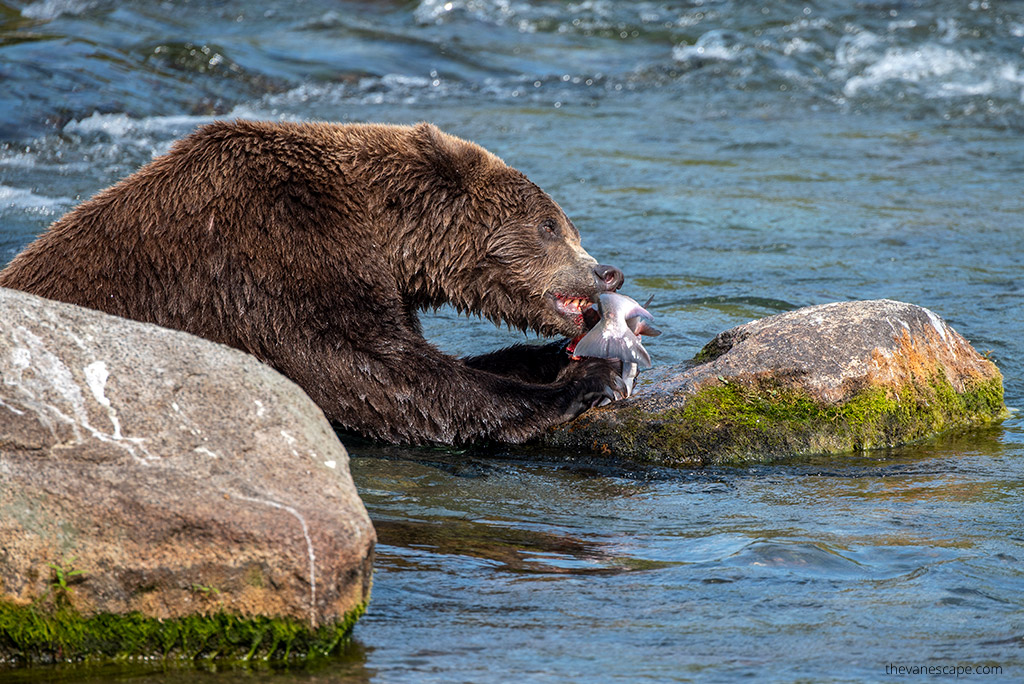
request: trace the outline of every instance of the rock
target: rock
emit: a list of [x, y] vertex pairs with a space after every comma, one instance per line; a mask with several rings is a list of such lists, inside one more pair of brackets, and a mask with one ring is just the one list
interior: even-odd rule
[[548, 445], [582, 449], [635, 462], [675, 466], [695, 466], [767, 461], [784, 455], [834, 453], [895, 446], [917, 441], [947, 430], [988, 423], [1006, 417], [1001, 374], [993, 363], [979, 355], [968, 342], [936, 315], [923, 307], [887, 300], [836, 303], [809, 307], [747, 323], [717, 335], [688, 366], [659, 369], [644, 375], [633, 398], [591, 411], [545, 436]]
[[295, 384], [247, 354], [182, 333], [0, 288], [0, 661], [66, 659], [96, 654], [112, 656], [195, 655], [263, 656], [334, 648], [368, 601], [375, 533], [348, 471], [348, 456], [319, 408]]

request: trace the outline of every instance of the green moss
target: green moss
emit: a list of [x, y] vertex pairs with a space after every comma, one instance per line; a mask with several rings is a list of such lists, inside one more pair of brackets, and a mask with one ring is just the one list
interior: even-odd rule
[[246, 585], [254, 587], [262, 587], [265, 585], [263, 573], [259, 565], [253, 564], [246, 570], [244, 580]]
[[230, 661], [247, 661], [253, 659], [276, 660], [294, 658], [308, 659], [337, 653], [366, 607], [359, 605], [338, 622], [315, 629], [295, 619], [259, 616], [247, 617], [220, 613], [162, 620], [145, 616], [139, 613], [84, 616], [66, 604], [44, 611], [33, 605], [21, 606], [0, 600], [0, 663], [30, 664], [35, 663], [122, 660], [139, 658], [177, 660], [216, 659]]
[[706, 344], [693, 358], [690, 362], [696, 365], [712, 362], [721, 356], [729, 350], [729, 345], [726, 343], [721, 343], [717, 337]]
[[950, 429], [987, 423], [1006, 417], [1001, 378], [997, 375], [958, 392], [943, 375], [926, 382], [915, 381], [895, 393], [880, 387], [867, 387], [845, 402], [836, 404], [818, 402], [804, 391], [773, 382], [748, 383], [728, 382], [705, 387], [684, 401], [664, 410], [621, 409], [612, 423], [585, 425], [573, 439], [634, 461], [676, 466], [729, 465], [767, 461], [793, 454], [838, 453], [901, 445], [924, 439]]

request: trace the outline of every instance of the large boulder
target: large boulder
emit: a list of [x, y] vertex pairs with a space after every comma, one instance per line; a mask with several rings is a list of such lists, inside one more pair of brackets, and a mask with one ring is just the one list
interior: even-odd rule
[[182, 333], [0, 288], [0, 661], [63, 659], [92, 655], [186, 655], [269, 656], [330, 649], [342, 639], [369, 599], [375, 533], [349, 474], [347, 454], [320, 410], [295, 384], [247, 354]]
[[694, 466], [765, 461], [787, 455], [833, 453], [902, 445], [949, 430], [996, 421], [1006, 417], [1001, 373], [935, 313], [919, 306], [888, 300], [827, 303], [757, 320], [721, 333], [686, 366], [662, 368], [645, 375], [632, 398], [590, 412], [552, 431], [544, 440], [550, 445], [581, 449], [630, 461], [675, 466]]

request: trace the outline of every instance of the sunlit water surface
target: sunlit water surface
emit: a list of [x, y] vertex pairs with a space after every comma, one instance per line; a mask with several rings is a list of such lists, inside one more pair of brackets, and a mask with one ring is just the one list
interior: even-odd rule
[[[888, 297], [928, 306], [995, 359], [1004, 372], [1008, 404], [1022, 405], [1024, 202], [1024, 3], [957, 3], [520, 2], [508, 1], [192, 3], [51, 0], [0, 4], [0, 259], [4, 263], [63, 212], [167, 149], [172, 140], [217, 117], [433, 123], [493, 150], [551, 193], [578, 225], [590, 253], [628, 273], [624, 292], [651, 304], [664, 335], [648, 345], [658, 365], [687, 360], [717, 332], [754, 318], [821, 302]], [[3, 677], [142, 680], [407, 681], [886, 681], [886, 666], [999, 666], [982, 681], [1020, 681], [1024, 674], [1024, 427], [1014, 417], [1004, 424], [899, 450], [708, 472], [637, 471], [561, 454], [403, 450], [350, 442], [352, 472], [380, 535], [372, 601], [346, 655], [312, 670], [242, 670], [187, 672], [36, 670]], [[424, 318], [429, 337], [452, 354], [478, 353], [524, 337], [444, 310]]]

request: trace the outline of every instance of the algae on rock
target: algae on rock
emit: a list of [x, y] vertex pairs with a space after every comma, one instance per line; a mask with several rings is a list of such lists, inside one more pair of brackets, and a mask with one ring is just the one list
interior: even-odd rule
[[125, 614], [104, 613], [88, 616], [82, 615], [70, 605], [59, 605], [46, 610], [34, 605], [20, 606], [0, 600], [0, 664], [27, 664], [160, 658], [170, 661], [193, 661], [203, 659], [226, 661], [309, 659], [336, 654], [350, 636], [355, 623], [365, 610], [366, 604], [361, 602], [340, 620], [313, 629], [306, 621], [287, 617], [245, 616], [221, 612], [190, 615], [178, 618], [159, 619], [136, 612]]

